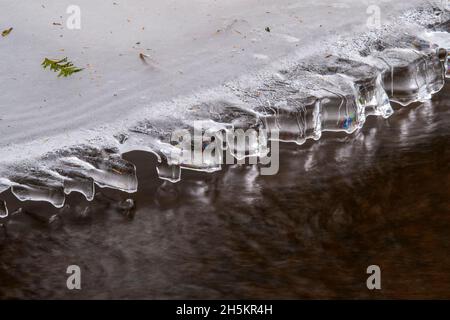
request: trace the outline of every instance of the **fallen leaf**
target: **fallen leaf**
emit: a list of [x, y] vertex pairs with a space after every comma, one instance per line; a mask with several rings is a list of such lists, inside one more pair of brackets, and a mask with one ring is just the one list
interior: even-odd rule
[[149, 56], [145, 54], [141, 53], [139, 55], [140, 58], [144, 64], [148, 64], [148, 63], [146, 59], [147, 58], [149, 58]]
[[2, 33], [2, 37], [5, 37], [9, 35], [13, 29], [12, 27], [10, 28], [3, 31], [2, 31], [1, 35]]

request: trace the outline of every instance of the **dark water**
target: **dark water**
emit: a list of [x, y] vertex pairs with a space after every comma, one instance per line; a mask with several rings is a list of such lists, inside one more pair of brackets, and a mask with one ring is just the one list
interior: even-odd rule
[[[280, 173], [276, 176], [259, 176], [256, 166], [230, 167], [217, 174], [183, 173], [183, 181], [178, 184], [163, 183], [156, 178], [154, 157], [139, 152], [125, 156], [137, 165], [140, 185], [139, 192], [131, 196], [104, 189], [94, 202], [89, 203], [74, 195], [69, 198], [69, 207], [59, 211], [42, 203], [20, 204], [24, 209], [12, 216], [0, 236], [0, 298], [203, 298], [450, 298], [450, 84], [430, 102], [399, 108], [390, 119], [369, 118], [363, 130], [350, 136], [325, 133], [320, 142], [309, 142], [302, 147], [282, 145]], [[82, 291], [69, 291], [66, 287], [66, 267], [73, 264], [80, 265], [82, 272]], [[369, 291], [366, 286], [366, 268], [372, 264], [380, 265], [382, 273], [382, 291]], [[120, 209], [119, 202], [127, 197], [135, 199], [138, 207], [134, 213]]]

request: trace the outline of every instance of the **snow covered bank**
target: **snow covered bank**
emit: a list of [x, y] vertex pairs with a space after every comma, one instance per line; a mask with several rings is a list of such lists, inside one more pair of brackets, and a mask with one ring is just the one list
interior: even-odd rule
[[[160, 173], [171, 171], [168, 180], [179, 180], [180, 168], [189, 168], [188, 164], [170, 157], [175, 147], [167, 140], [171, 132], [179, 127], [191, 129], [189, 121], [198, 120], [216, 124], [257, 126], [280, 131], [280, 140], [301, 144], [308, 139], [318, 139], [323, 131], [354, 132], [362, 126], [367, 115], [391, 116], [389, 99], [405, 104], [426, 99], [443, 87], [445, 50], [417, 38], [425, 31], [424, 26], [438, 22], [440, 18], [429, 4], [419, 11], [424, 1], [393, 2], [379, 1], [218, 1], [171, 1], [160, 3], [156, 1], [78, 1], [80, 29], [70, 30], [66, 25], [68, 1], [16, 2], [1, 0], [0, 19], [5, 28], [14, 27], [13, 31], [1, 40], [0, 52], [2, 89], [0, 104], [0, 191], [11, 187], [14, 194], [21, 200], [47, 200], [58, 206], [64, 205], [64, 193], [78, 191], [92, 199], [95, 184], [132, 192], [136, 190], [137, 184], [133, 166], [120, 158], [120, 152], [139, 149], [157, 153], [162, 162]], [[84, 71], [65, 78], [58, 78], [56, 74], [41, 67], [44, 58], [60, 59], [66, 56]], [[377, 27], [376, 21], [378, 9], [381, 24]]]
[[[146, 0], [112, 1], [76, 1], [80, 11], [80, 29], [69, 29], [66, 24], [72, 14], [65, 13], [74, 1], [18, 1], [0, 0], [0, 19], [2, 28], [14, 27], [10, 35], [0, 40], [1, 81], [2, 85], [0, 104], [0, 147], [1, 161], [24, 160], [64, 146], [85, 142], [91, 139], [103, 139], [134, 122], [136, 115], [164, 117], [174, 111], [154, 110], [156, 104], [220, 85], [242, 75], [251, 73], [296, 51], [303, 55], [318, 51], [333, 37], [368, 31], [367, 22], [371, 17], [370, 6], [377, 5], [380, 9], [381, 22], [385, 23], [404, 10], [419, 5], [423, 1], [361, 1], [357, 0], [335, 1], [259, 1], [255, 0], [211, 1], [150, 1]], [[85, 71], [66, 79], [57, 78], [53, 73], [44, 71], [40, 65], [44, 58], [62, 58], [66, 56]], [[145, 62], [140, 59], [140, 53], [147, 55]]]

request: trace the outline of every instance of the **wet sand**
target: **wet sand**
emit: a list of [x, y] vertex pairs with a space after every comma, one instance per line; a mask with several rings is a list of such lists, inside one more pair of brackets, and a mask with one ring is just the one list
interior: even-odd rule
[[[350, 136], [325, 133], [320, 142], [309, 142], [301, 147], [282, 144], [280, 172], [275, 176], [259, 176], [256, 166], [229, 167], [218, 173], [208, 174], [184, 171], [182, 182], [174, 184], [157, 180], [154, 156], [140, 152], [128, 153], [125, 157], [137, 165], [140, 191], [131, 195], [103, 189], [91, 204], [77, 195], [70, 195], [67, 207], [60, 211], [42, 203], [10, 204], [12, 211], [22, 206], [22, 212], [11, 215], [4, 233], [0, 233], [0, 298], [141, 299], [302, 298], [450, 298], [450, 233], [450, 147], [450, 84], [429, 102], [401, 108], [388, 120], [370, 117], [362, 130]], [[66, 267], [72, 264], [80, 265], [82, 272], [82, 291], [69, 291], [66, 287]], [[382, 273], [382, 291], [369, 291], [366, 287], [366, 268], [372, 264], [380, 265]], [[135, 211], [121, 209], [119, 203], [128, 197], [135, 199], [137, 206]], [[13, 197], [7, 194], [8, 203], [12, 203]]]

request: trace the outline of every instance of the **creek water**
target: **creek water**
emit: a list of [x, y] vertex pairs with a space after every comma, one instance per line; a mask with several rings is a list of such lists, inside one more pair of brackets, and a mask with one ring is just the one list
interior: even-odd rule
[[[133, 195], [100, 188], [94, 201], [88, 202], [78, 195], [71, 194], [62, 210], [41, 202], [20, 203], [10, 194], [4, 195], [9, 204], [10, 216], [2, 221], [0, 232], [0, 298], [126, 299], [305, 298], [450, 298], [450, 107], [450, 83], [444, 89], [429, 101], [403, 107], [395, 106], [396, 112], [390, 118], [368, 117], [364, 127], [351, 135], [324, 132], [321, 141], [309, 141], [301, 146], [281, 144], [279, 173], [274, 176], [260, 176], [256, 165], [229, 166], [216, 173], [183, 172], [183, 180], [176, 184], [159, 180], [155, 169], [156, 157], [142, 152], [132, 152], [124, 156], [138, 167], [139, 191]], [[366, 286], [366, 268], [371, 265], [381, 266], [382, 290], [369, 291]], [[69, 291], [66, 286], [68, 265], [77, 265], [81, 267], [82, 290]], [[136, 202], [135, 210], [126, 210], [123, 201], [129, 197]]]

